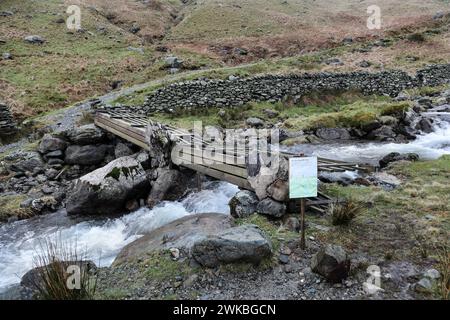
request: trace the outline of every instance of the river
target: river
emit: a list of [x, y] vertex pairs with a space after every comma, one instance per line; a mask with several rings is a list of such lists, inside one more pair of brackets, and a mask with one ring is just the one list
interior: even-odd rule
[[[239, 189], [235, 186], [222, 182], [206, 183], [202, 191], [192, 193], [180, 201], [166, 201], [152, 209], [142, 208], [132, 213], [114, 218], [103, 218], [69, 217], [64, 210], [51, 214], [6, 224], [0, 225], [0, 292], [19, 282], [22, 275], [34, 266], [33, 259], [39, 251], [39, 245], [45, 239], [59, 239], [68, 243], [76, 243], [79, 250], [86, 252], [87, 257], [101, 266], [109, 266], [123, 247], [148, 232], [184, 216], [199, 213], [213, 212], [229, 214], [228, 202]], [[287, 148], [288, 151], [316, 155], [333, 159], [358, 162], [377, 163], [380, 158], [391, 152], [398, 152], [402, 153], [411, 152], [417, 153], [423, 159], [435, 159], [445, 154], [450, 154], [450, 124], [445, 121], [440, 121], [436, 118], [434, 132], [421, 135], [415, 140], [406, 144], [390, 143], [368, 143], [361, 142], [350, 144], [337, 143], [333, 144], [311, 145], [299, 145]]]

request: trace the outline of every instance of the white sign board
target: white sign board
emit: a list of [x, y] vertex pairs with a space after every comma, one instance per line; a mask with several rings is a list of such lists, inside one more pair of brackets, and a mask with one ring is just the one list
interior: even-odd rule
[[317, 157], [300, 157], [296, 158], [289, 158], [289, 196], [291, 199], [312, 197], [316, 197], [317, 195], [318, 184], [317, 179], [318, 179], [317, 174], [318, 171], [317, 166]]

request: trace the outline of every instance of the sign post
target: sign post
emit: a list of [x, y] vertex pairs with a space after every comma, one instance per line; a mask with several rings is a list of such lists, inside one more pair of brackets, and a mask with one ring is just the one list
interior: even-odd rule
[[305, 210], [306, 202], [305, 198], [312, 197], [317, 197], [318, 192], [317, 173], [317, 157], [296, 157], [289, 159], [289, 195], [290, 199], [300, 199], [301, 203], [301, 248], [305, 250]]

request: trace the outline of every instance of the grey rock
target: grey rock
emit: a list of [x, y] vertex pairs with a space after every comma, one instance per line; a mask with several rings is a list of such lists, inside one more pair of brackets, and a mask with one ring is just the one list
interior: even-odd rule
[[35, 199], [31, 198], [28, 198], [21, 202], [19, 206], [21, 207], [19, 208], [27, 208], [31, 207], [32, 203], [32, 201]]
[[402, 154], [395, 152], [391, 153], [390, 153], [382, 158], [379, 162], [381, 168], [383, 168], [387, 167], [390, 163], [403, 160], [411, 161], [415, 161], [419, 160], [419, 156], [418, 155], [414, 153]]
[[134, 25], [130, 28], [130, 32], [134, 34], [138, 33], [141, 29], [142, 28], [138, 25]]
[[8, 52], [4, 52], [2, 55], [2, 59], [5, 60], [12, 60], [13, 58], [12, 54]]
[[55, 150], [45, 154], [45, 157], [48, 158], [62, 158], [64, 155], [63, 151], [59, 150]]
[[292, 232], [299, 232], [301, 229], [301, 227], [299, 219], [295, 217], [290, 217], [285, 220], [284, 225], [285, 229]]
[[177, 57], [175, 56], [169, 56], [164, 59], [164, 63], [165, 62], [167, 68], [174, 68], [178, 69], [182, 67], [183, 63], [184, 62]]
[[26, 36], [24, 39], [24, 41], [32, 44], [42, 44], [46, 42], [46, 40], [42, 37], [38, 35], [29, 35], [31, 36]]
[[279, 112], [271, 109], [265, 109], [263, 112], [270, 118], [276, 118], [279, 114]]
[[59, 150], [64, 151], [67, 147], [67, 142], [57, 137], [53, 137], [52, 135], [48, 134], [46, 134], [42, 139], [39, 145], [38, 150], [40, 153], [45, 154], [50, 152]]
[[77, 145], [71, 145], [66, 149], [65, 156], [65, 163], [69, 164], [88, 165], [96, 165], [101, 163], [105, 159], [106, 153], [109, 147], [105, 145], [85, 145], [81, 146]]
[[246, 124], [254, 128], [260, 128], [264, 126], [264, 121], [262, 119], [254, 117], [252, 117], [247, 119], [246, 120]]
[[142, 48], [138, 48], [129, 46], [127, 49], [130, 51], [137, 52], [137, 53], [144, 54], [144, 49]]
[[130, 147], [126, 144], [121, 142], [119, 142], [116, 146], [114, 150], [114, 154], [116, 158], [124, 157], [125, 156], [129, 156], [133, 154], [134, 153]]
[[54, 165], [63, 165], [64, 163], [65, 162], [61, 159], [55, 158], [50, 158], [47, 163], [49, 163], [47, 164], [51, 166]]
[[279, 257], [279, 262], [282, 264], [288, 264], [289, 262], [289, 256], [285, 254], [280, 254]]
[[259, 201], [255, 193], [247, 190], [243, 190], [238, 192], [229, 202], [230, 210], [231, 215], [236, 218], [243, 218], [247, 217], [251, 215], [257, 211], [257, 205]]
[[431, 293], [433, 289], [433, 285], [431, 280], [427, 278], [421, 278], [414, 286], [414, 290], [419, 293]]
[[256, 225], [244, 225], [231, 228], [214, 235], [209, 236], [196, 242], [192, 248], [192, 256], [200, 265], [207, 267], [215, 267], [221, 264], [225, 264], [241, 262], [248, 262], [256, 264], [260, 263], [264, 259], [272, 256], [272, 245], [264, 233]]
[[364, 60], [359, 63], [358, 64], [359, 67], [366, 68], [370, 67], [373, 64], [368, 61]]
[[430, 133], [434, 131], [432, 123], [430, 119], [426, 118], [422, 118], [417, 124], [416, 129], [420, 130], [425, 133]]
[[438, 13], [437, 11], [433, 17], [434, 20], [439, 20], [443, 18], [444, 18], [445, 15], [444, 12], [440, 11]]
[[163, 200], [174, 200], [182, 196], [182, 195], [186, 190], [186, 183], [183, 183], [183, 178], [180, 172], [177, 170], [166, 168], [158, 168], [156, 171], [156, 180], [152, 182], [151, 186], [151, 190], [147, 198], [147, 206], [151, 208]]
[[259, 202], [257, 206], [257, 212], [261, 214], [271, 216], [277, 218], [281, 218], [286, 212], [286, 205], [282, 203], [276, 201], [270, 198], [266, 198]]
[[348, 36], [344, 38], [343, 41], [344, 44], [349, 44], [353, 43], [353, 38], [349, 36]]
[[331, 282], [336, 283], [340, 282], [347, 277], [350, 270], [350, 261], [346, 253], [342, 247], [328, 244], [321, 248], [318, 253], [313, 256], [311, 262], [311, 267], [312, 271], [321, 275]]
[[8, 168], [12, 171], [15, 172], [33, 172], [34, 168], [38, 167], [42, 167], [45, 165], [39, 153], [35, 152], [28, 152], [18, 155], [14, 163], [10, 164]]
[[93, 124], [88, 124], [72, 129], [66, 133], [67, 138], [73, 143], [79, 145], [83, 145], [96, 144], [102, 142], [105, 138], [106, 135], [104, 131], [95, 125]]
[[424, 273], [424, 277], [425, 277], [432, 280], [436, 280], [440, 278], [440, 276], [441, 276], [439, 271], [435, 269], [429, 269]]
[[410, 99], [410, 96], [404, 92], [400, 92], [402, 93], [399, 93], [395, 99], [397, 101], [406, 101]]
[[329, 59], [328, 59], [324, 62], [328, 65], [339, 66], [341, 66], [345, 64], [338, 58], [331, 58]]
[[40, 198], [34, 199], [31, 203], [31, 208], [36, 212], [41, 213], [45, 211], [49, 212], [53, 212], [56, 211], [58, 202], [57, 201], [54, 197], [50, 196], [45, 196]]
[[5, 17], [9, 16], [13, 16], [14, 14], [14, 12], [5, 10], [6, 11], [1, 11], [0, 14], [0, 16]]
[[52, 179], [56, 178], [56, 177], [59, 173], [59, 171], [55, 169], [51, 168], [45, 171], [45, 174], [48, 179]]
[[179, 252], [190, 252], [192, 247], [196, 242], [205, 238], [208, 236], [217, 234], [233, 226], [232, 218], [228, 215], [216, 213], [201, 213], [203, 214], [190, 215], [176, 220], [155, 229], [149, 229], [149, 225], [141, 224], [137, 230], [131, 230], [137, 234], [144, 234], [144, 236], [124, 247], [117, 256], [113, 264], [114, 266], [122, 264], [128, 261], [133, 261], [152, 252], [177, 248]]
[[386, 141], [395, 138], [396, 134], [392, 128], [392, 127], [385, 125], [384, 125], [379, 128], [373, 131], [368, 134], [368, 138], [371, 139], [382, 141]]
[[316, 136], [317, 136], [322, 139], [327, 140], [347, 140], [351, 138], [351, 137], [347, 129], [341, 128], [321, 128], [316, 131]]
[[[43, 280], [43, 276], [47, 274], [46, 271], [51, 264], [48, 265], [37, 267], [30, 270], [22, 276], [20, 284], [24, 287], [30, 289], [35, 292], [39, 292], [38, 288], [40, 288], [44, 285], [42, 284]], [[64, 269], [66, 269], [70, 266], [75, 265], [79, 266], [82, 272], [94, 273], [97, 268], [94, 262], [90, 261], [60, 261], [57, 266], [61, 265], [65, 266]]]
[[122, 157], [111, 162], [105, 166], [94, 171], [78, 179], [74, 182], [68, 195], [66, 209], [68, 214], [113, 214], [125, 211], [125, 205], [128, 200], [142, 198], [149, 189], [150, 185], [145, 172], [141, 164], [136, 157]]

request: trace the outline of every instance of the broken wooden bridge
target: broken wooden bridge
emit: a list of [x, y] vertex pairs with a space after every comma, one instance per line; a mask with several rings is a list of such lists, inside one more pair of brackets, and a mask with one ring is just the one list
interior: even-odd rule
[[[222, 150], [222, 154], [214, 147], [215, 156], [211, 156], [211, 161], [195, 161], [196, 160], [203, 160], [204, 152], [200, 155], [190, 148], [183, 148], [183, 152], [192, 152], [189, 156], [195, 160], [187, 162], [182, 159], [172, 155], [172, 162], [177, 165], [193, 170], [201, 174], [236, 185], [240, 188], [253, 191], [253, 189], [248, 180], [248, 169], [245, 163], [245, 158], [249, 150], [233, 150], [232, 154], [229, 150]], [[115, 110], [102, 110], [98, 111], [95, 117], [95, 124], [107, 131], [149, 151], [151, 147], [147, 141], [146, 128], [153, 122], [144, 115], [121, 109]], [[318, 170], [328, 172], [360, 171], [365, 172], [373, 171], [375, 169], [370, 166], [322, 158], [318, 158]], [[202, 146], [203, 150], [207, 150], [210, 146], [199, 137], [187, 130], [166, 125], [161, 125], [169, 132], [172, 139], [176, 141], [176, 146], [183, 147], [192, 145], [195, 141]], [[306, 204], [309, 208], [323, 213], [327, 206], [334, 200], [324, 194], [319, 192], [318, 197], [312, 198], [308, 198]], [[285, 152], [280, 152], [280, 156], [288, 158], [300, 156], [299, 155]], [[222, 159], [222, 162], [218, 162], [217, 159]], [[205, 154], [213, 154], [209, 152]]]

